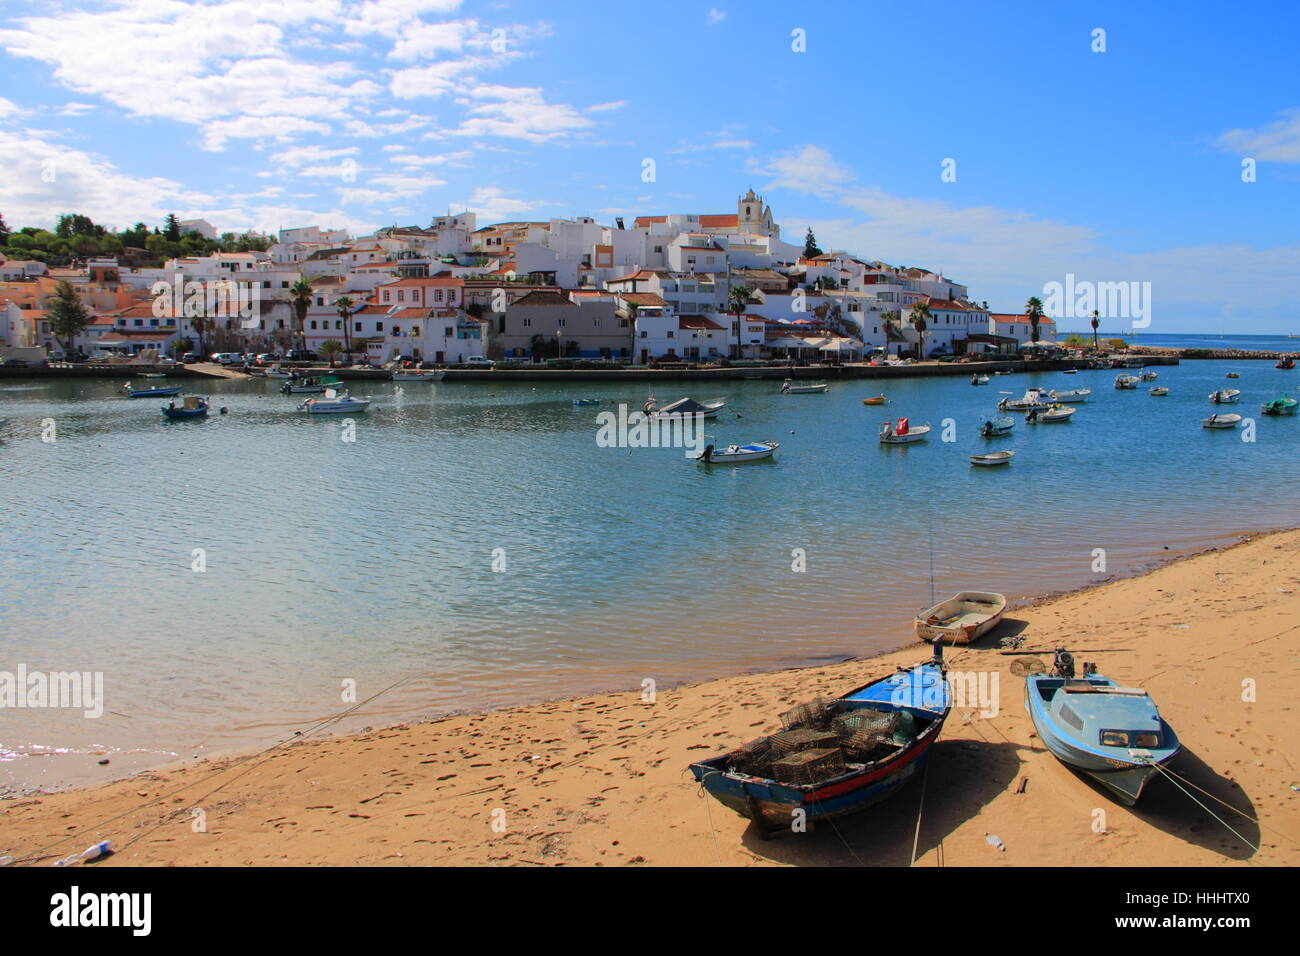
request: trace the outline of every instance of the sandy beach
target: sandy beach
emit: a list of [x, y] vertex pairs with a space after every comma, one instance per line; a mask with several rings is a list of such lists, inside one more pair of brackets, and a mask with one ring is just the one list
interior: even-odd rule
[[[818, 694], [834, 695], [929, 656], [921, 643], [878, 657], [820, 667], [735, 677], [664, 690], [648, 703], [639, 689], [295, 743], [258, 754], [184, 765], [85, 789], [0, 801], [0, 854], [42, 866], [108, 838], [118, 851], [98, 865], [755, 865], [909, 865], [928, 866], [971, 865], [1295, 865], [1300, 862], [1300, 730], [1288, 695], [1300, 669], [1300, 531], [1292, 529], [1181, 560], [1141, 576], [1112, 582], [1017, 609], [991, 639], [947, 652], [950, 668], [998, 674], [997, 715], [954, 709], [925, 775], [873, 810], [806, 833], [763, 839], [740, 818], [705, 796], [686, 771], [687, 764], [778, 728], [778, 713]], [[1023, 708], [1023, 683], [997, 648], [997, 638], [1017, 632], [1030, 650], [1063, 645], [1124, 683], [1148, 688], [1186, 747], [1171, 766], [1204, 808], [1166, 779], [1154, 781], [1138, 808], [1123, 808], [1043, 750]]]

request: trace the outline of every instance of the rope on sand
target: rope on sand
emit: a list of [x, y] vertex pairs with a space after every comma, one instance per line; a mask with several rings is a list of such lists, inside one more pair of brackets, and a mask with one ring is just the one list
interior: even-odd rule
[[1259, 848], [1246, 839], [1209, 808], [1178, 783], [1170, 773], [1157, 763], [1152, 762], [1152, 766], [1167, 776], [1175, 786], [1190, 798], [1195, 803], [1208, 813], [1249, 847], [1258, 854]]
[[930, 760], [927, 758], [923, 772], [922, 786], [917, 816], [910, 866], [914, 866], [917, 858], [922, 819]]

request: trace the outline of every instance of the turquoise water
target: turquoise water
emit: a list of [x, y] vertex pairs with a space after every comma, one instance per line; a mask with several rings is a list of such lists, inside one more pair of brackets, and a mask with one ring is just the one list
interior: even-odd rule
[[[685, 461], [681, 449], [599, 449], [595, 408], [573, 408], [573, 397], [596, 397], [640, 407], [646, 386], [572, 383], [358, 384], [352, 393], [374, 399], [349, 443], [337, 418], [300, 416], [272, 382], [222, 381], [201, 386], [229, 414], [195, 422], [164, 422], [156, 400], [123, 400], [111, 381], [0, 383], [1, 436], [0, 669], [102, 670], [109, 714], [95, 721], [66, 710], [0, 710], [0, 783], [71, 783], [104, 773], [89, 752], [105, 750], [115, 770], [277, 739], [344, 708], [343, 681], [355, 680], [358, 700], [390, 688], [343, 726], [357, 726], [605, 689], [631, 688], [872, 653], [910, 640], [910, 614], [937, 596], [968, 586], [1027, 596], [1095, 581], [1093, 549], [1105, 548], [1108, 575], [1245, 531], [1295, 524], [1300, 418], [1262, 419], [1257, 406], [1283, 389], [1296, 396], [1300, 375], [1262, 363], [1190, 362], [1157, 370], [1168, 398], [1111, 388], [1115, 372], [1000, 376], [978, 389], [965, 378], [836, 383], [826, 395], [781, 396], [773, 382], [659, 386], [659, 399], [725, 397], [729, 405], [706, 432], [715, 444], [776, 438], [782, 447], [773, 463], [707, 468]], [[984, 441], [976, 427], [1006, 390], [1020, 395], [1029, 384], [1095, 390], [1068, 425], [1018, 425], [1010, 438]], [[1199, 427], [1228, 369], [1239, 369], [1243, 403], [1232, 410], [1254, 418], [1256, 442]], [[886, 414], [936, 426], [930, 440], [912, 447], [881, 447], [874, 432]], [[972, 469], [967, 455], [1002, 447], [1017, 451], [1009, 468]], [[886, 410], [861, 405], [884, 388], [893, 401]], [[792, 572], [793, 549], [804, 549], [807, 571]], [[57, 441], [41, 442], [44, 419], [54, 419]], [[939, 440], [946, 418], [955, 421], [956, 441]], [[205, 551], [206, 571], [192, 571], [194, 548]], [[66, 756], [35, 759], [44, 747]]]

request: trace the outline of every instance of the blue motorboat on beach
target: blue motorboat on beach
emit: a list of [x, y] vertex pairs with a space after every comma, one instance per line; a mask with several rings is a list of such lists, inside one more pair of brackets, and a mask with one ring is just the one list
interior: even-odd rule
[[1082, 678], [1076, 678], [1073, 655], [1063, 649], [1056, 650], [1052, 671], [1026, 676], [1025, 705], [1038, 735], [1047, 749], [1068, 766], [1091, 777], [1127, 806], [1137, 803], [1150, 779], [1160, 772], [1159, 767], [1176, 757], [1182, 745], [1146, 690], [1122, 686], [1096, 671], [1094, 664], [1084, 662]]
[[936, 644], [933, 657], [911, 669], [900, 668], [896, 673], [855, 689], [832, 701], [813, 701], [782, 715], [783, 731], [745, 744], [739, 750], [691, 764], [692, 775], [718, 802], [755, 822], [764, 831], [787, 829], [800, 820], [808, 823], [848, 815], [865, 809], [893, 794], [921, 769], [951, 709], [951, 696], [946, 677], [941, 645]]

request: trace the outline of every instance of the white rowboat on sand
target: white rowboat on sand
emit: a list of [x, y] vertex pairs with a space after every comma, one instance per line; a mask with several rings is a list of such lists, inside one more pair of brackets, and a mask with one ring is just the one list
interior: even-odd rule
[[994, 628], [1001, 622], [1007, 603], [1004, 595], [993, 592], [961, 591], [948, 600], [920, 612], [915, 619], [915, 631], [919, 640], [932, 643], [939, 641], [950, 644], [968, 644]]

